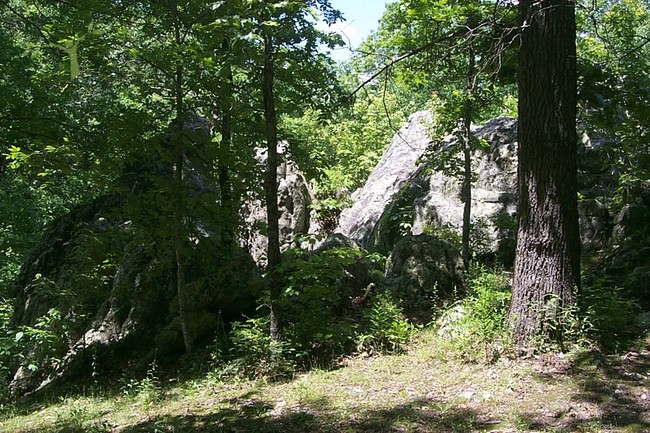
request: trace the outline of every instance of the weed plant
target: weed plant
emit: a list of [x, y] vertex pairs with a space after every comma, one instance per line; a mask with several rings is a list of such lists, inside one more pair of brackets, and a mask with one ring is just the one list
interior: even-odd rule
[[612, 351], [622, 350], [633, 344], [636, 337], [642, 335], [646, 329], [640, 329], [636, 321], [639, 311], [638, 303], [626, 297], [623, 290], [607, 280], [601, 279], [585, 286], [574, 294], [575, 303], [569, 306], [558, 307], [559, 299], [551, 298], [546, 309], [552, 312], [544, 321], [544, 331], [535, 341], [537, 348], [540, 352], [580, 352], [597, 350]]
[[357, 351], [369, 354], [381, 353], [386, 354], [398, 353], [402, 352], [413, 334], [415, 327], [405, 319], [402, 309], [393, 298], [390, 293], [379, 293], [374, 298], [370, 308], [366, 311], [364, 315], [366, 326], [365, 332], [360, 333], [357, 338]]
[[162, 392], [158, 375], [158, 370], [156, 362], [154, 360], [150, 365], [145, 377], [141, 379], [127, 379], [121, 388], [124, 395], [134, 399], [140, 403], [142, 407], [146, 408], [154, 404], [160, 400], [162, 396]]
[[577, 303], [582, 322], [589, 323], [585, 335], [599, 347], [608, 351], [614, 351], [623, 349], [633, 343], [636, 337], [643, 335], [647, 330], [644, 326], [636, 321], [640, 311], [639, 303], [625, 295], [625, 290], [616, 286], [611, 282], [605, 279], [600, 279], [588, 285], [585, 285], [577, 297]]
[[453, 305], [442, 314], [438, 321], [439, 328], [438, 333], [452, 352], [458, 354], [464, 361], [473, 362], [481, 360], [481, 356], [486, 362], [494, 362], [500, 356], [510, 350], [510, 338], [506, 323], [507, 314], [510, 297], [510, 292], [506, 273], [499, 269], [491, 269], [478, 265], [474, 265], [468, 270], [467, 279], [469, 289], [467, 298]]

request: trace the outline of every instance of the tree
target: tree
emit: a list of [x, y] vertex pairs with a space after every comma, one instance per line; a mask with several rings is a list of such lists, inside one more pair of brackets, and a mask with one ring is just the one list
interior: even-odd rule
[[432, 162], [433, 168], [451, 173], [462, 179], [461, 198], [464, 203], [461, 249], [464, 262], [468, 264], [471, 258], [470, 237], [471, 230], [472, 170], [471, 166], [472, 150], [477, 147], [477, 141], [471, 131], [472, 122], [483, 119], [501, 101], [493, 83], [502, 75], [502, 58], [512, 39], [510, 25], [512, 17], [510, 6], [483, 0], [462, 1], [418, 0], [402, 0], [388, 5], [379, 29], [364, 46], [364, 51], [376, 53], [386, 63], [383, 67], [374, 62], [370, 62], [370, 67], [381, 72], [392, 72], [397, 80], [434, 96], [431, 102], [435, 107], [435, 140], [442, 140], [447, 134], [453, 134], [457, 137], [455, 150]]
[[556, 323], [560, 313], [572, 304], [572, 295], [580, 283], [580, 243], [578, 225], [577, 200], [576, 86], [575, 3], [571, 0], [523, 0], [518, 4], [521, 29], [519, 54], [518, 195], [518, 229], [512, 301], [509, 313], [509, 320], [516, 344], [522, 350], [529, 350], [539, 335], [562, 340], [561, 330], [548, 323]]
[[281, 261], [279, 232], [278, 185], [277, 178], [278, 158], [277, 145], [278, 147], [277, 119], [274, 86], [275, 73], [274, 62], [274, 39], [272, 34], [264, 33], [264, 42], [263, 80], [262, 87], [267, 143], [267, 153], [265, 187], [267, 215], [268, 259], [267, 265], [270, 279], [269, 283], [271, 299], [270, 308], [270, 336], [275, 341], [279, 341], [281, 337], [279, 319], [276, 300], [280, 297], [280, 285], [277, 269]]
[[[577, 40], [579, 77], [578, 90], [580, 113], [579, 119], [588, 125], [588, 129], [615, 142], [610, 151], [610, 157], [603, 160], [600, 170], [618, 177], [618, 190], [614, 197], [614, 211], [618, 211], [625, 203], [633, 202], [650, 179], [650, 109], [648, 102], [650, 94], [650, 8], [646, 0], [625, 0], [614, 2], [605, 0], [591, 3], [588, 7], [581, 8], [577, 11], [578, 33], [582, 36]], [[606, 204], [612, 197], [603, 197]]]
[[[267, 273], [269, 277], [270, 301], [270, 336], [274, 343], [281, 340], [281, 325], [278, 304], [281, 288], [278, 271], [281, 261], [279, 230], [278, 187], [277, 170], [279, 160], [277, 148], [279, 142], [278, 133], [278, 105], [287, 111], [306, 105], [301, 99], [308, 95], [307, 102], [318, 103], [314, 99], [326, 85], [330, 75], [327, 62], [317, 51], [318, 44], [322, 41], [331, 45], [336, 42], [323, 33], [316, 30], [310, 8], [320, 9], [326, 21], [333, 22], [340, 18], [340, 14], [331, 7], [328, 0], [311, 0], [307, 2], [292, 0], [277, 3], [261, 1], [255, 5], [253, 23], [261, 40], [262, 51], [260, 88], [262, 95], [267, 157], [264, 184], [267, 215], [267, 236], [268, 240], [267, 261]], [[284, 100], [279, 102], [276, 93], [276, 80], [283, 77], [287, 86]], [[277, 72], [284, 70], [290, 72], [290, 76], [279, 77]], [[298, 72], [300, 66], [304, 66], [302, 72]]]

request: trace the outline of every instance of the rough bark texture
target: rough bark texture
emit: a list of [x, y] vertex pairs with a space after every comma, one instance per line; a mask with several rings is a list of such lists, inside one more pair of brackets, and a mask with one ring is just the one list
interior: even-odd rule
[[269, 35], [265, 35], [264, 40], [263, 94], [267, 142], [267, 166], [265, 184], [265, 190], [267, 210], [268, 252], [267, 272], [269, 276], [269, 282], [271, 299], [270, 328], [270, 335], [273, 340], [280, 340], [279, 318], [276, 306], [276, 302], [279, 297], [280, 287], [277, 272], [281, 259], [279, 236], [279, 223], [277, 169], [278, 165], [277, 138], [277, 120], [274, 97], [273, 38]]
[[518, 233], [510, 321], [516, 343], [520, 350], [529, 351], [533, 338], [541, 334], [553, 338], [562, 338], [546, 324], [555, 320], [559, 311], [572, 303], [572, 292], [579, 286], [579, 264], [580, 244], [577, 207], [576, 78], [575, 21], [575, 4], [568, 0], [522, 0], [519, 5], [521, 25], [521, 45], [519, 53], [519, 98]]

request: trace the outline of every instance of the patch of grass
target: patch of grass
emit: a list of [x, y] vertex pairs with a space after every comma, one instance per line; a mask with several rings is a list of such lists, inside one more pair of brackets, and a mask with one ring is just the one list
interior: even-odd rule
[[650, 429], [648, 400], [641, 397], [649, 385], [650, 351], [641, 351], [623, 356], [599, 356], [592, 354], [568, 356], [552, 355], [524, 360], [515, 360], [503, 357], [489, 364], [478, 362], [467, 363], [442, 344], [435, 328], [426, 328], [416, 333], [406, 353], [400, 354], [350, 357], [345, 359], [341, 368], [331, 371], [316, 370], [302, 374], [287, 382], [267, 382], [263, 380], [230, 380], [213, 375], [183, 383], [167, 384], [155, 379], [155, 404], [143, 404], [140, 395], [148, 393], [149, 385], [146, 380], [135, 383], [132, 393], [119, 392], [103, 396], [99, 392], [89, 397], [70, 397], [28, 412], [19, 407], [0, 414], [0, 432], [9, 433], [71, 432], [122, 433], [229, 431], [302, 433], [405, 432], [421, 433], [487, 431], [528, 432], [639, 432]]

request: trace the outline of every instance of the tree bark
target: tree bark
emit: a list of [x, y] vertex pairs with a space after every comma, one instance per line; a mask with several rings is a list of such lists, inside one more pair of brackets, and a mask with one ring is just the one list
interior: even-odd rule
[[274, 91], [273, 39], [271, 35], [264, 34], [263, 96], [267, 142], [267, 161], [265, 187], [267, 214], [268, 255], [267, 272], [269, 277], [270, 293], [270, 337], [275, 341], [281, 341], [281, 333], [277, 303], [280, 293], [280, 284], [277, 269], [281, 261], [279, 237], [279, 214], [277, 196], [278, 191], [277, 176], [278, 157], [277, 148], [278, 143], [277, 132], [277, 118], [275, 106]]
[[[183, 138], [184, 116], [183, 91], [183, 66], [179, 62], [176, 66], [174, 87], [176, 120], [175, 119], [174, 148], [174, 178], [175, 182], [174, 237], [176, 269], [176, 285], [179, 310], [179, 316], [184, 345], [187, 352], [192, 351], [192, 344], [187, 322], [187, 312], [184, 285], [185, 287], [184, 270], [186, 237], [184, 227], [185, 206], [184, 197], [184, 159]], [[175, 0], [172, 5], [174, 17], [175, 44], [179, 48], [182, 43], [180, 23], [177, 4]]]
[[462, 256], [465, 267], [468, 267], [470, 259], [471, 211], [472, 187], [471, 154], [471, 141], [472, 137], [471, 126], [473, 111], [472, 98], [474, 90], [475, 67], [474, 51], [470, 44], [468, 63], [466, 97], [464, 113], [463, 140], [464, 170], [462, 196], [464, 203], [462, 237]]
[[572, 294], [580, 285], [580, 244], [578, 226], [577, 199], [576, 89], [575, 4], [569, 0], [521, 0], [519, 4], [521, 31], [521, 44], [519, 52], [518, 195], [518, 231], [512, 299], [508, 320], [519, 351], [531, 352], [535, 337], [541, 336], [562, 341], [562, 334], [546, 324], [557, 319], [560, 311], [573, 303]]
[[[236, 239], [235, 235], [237, 223], [237, 209], [234, 202], [233, 197], [232, 185], [230, 175], [230, 168], [232, 137], [232, 88], [233, 78], [232, 69], [230, 63], [223, 65], [226, 69], [226, 76], [224, 94], [222, 98], [221, 117], [221, 139], [218, 149], [218, 178], [221, 201], [224, 216], [224, 221], [223, 238], [225, 245], [230, 246], [234, 244]], [[221, 44], [225, 53], [229, 50], [229, 43], [227, 39]]]

